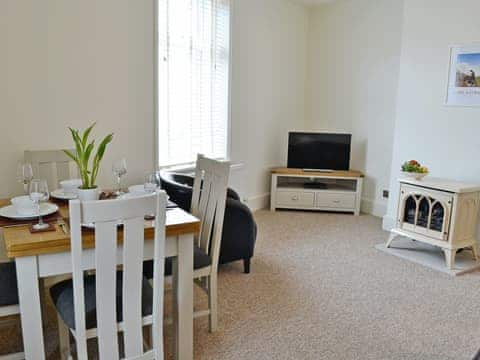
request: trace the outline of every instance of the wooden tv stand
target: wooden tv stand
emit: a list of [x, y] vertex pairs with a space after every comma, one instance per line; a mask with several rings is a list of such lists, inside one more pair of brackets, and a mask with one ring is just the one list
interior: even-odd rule
[[359, 216], [363, 181], [364, 174], [356, 170], [344, 171], [322, 172], [306, 171], [302, 169], [284, 168], [273, 168], [271, 171], [271, 199], [270, 208], [272, 212], [278, 209], [292, 209], [317, 210], [343, 212], [352, 212]]

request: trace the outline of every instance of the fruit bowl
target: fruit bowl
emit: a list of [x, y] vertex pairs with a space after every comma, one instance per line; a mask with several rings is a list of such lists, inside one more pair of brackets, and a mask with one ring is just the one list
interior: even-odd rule
[[402, 171], [401, 173], [404, 178], [409, 179], [418, 180], [418, 181], [423, 179], [424, 177], [428, 175], [428, 172], [423, 173], [415, 172], [410, 172]]
[[402, 164], [401, 168], [401, 172], [404, 178], [419, 180], [423, 179], [428, 173], [429, 172], [427, 167], [421, 165], [418, 161], [414, 160], [410, 160]]

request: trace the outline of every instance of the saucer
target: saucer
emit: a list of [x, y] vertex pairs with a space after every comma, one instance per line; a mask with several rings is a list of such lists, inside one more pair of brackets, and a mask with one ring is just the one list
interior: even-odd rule
[[69, 200], [76, 199], [78, 196], [76, 194], [70, 193], [65, 193], [63, 189], [59, 189], [52, 191], [50, 194], [52, 198], [54, 198], [62, 200]]

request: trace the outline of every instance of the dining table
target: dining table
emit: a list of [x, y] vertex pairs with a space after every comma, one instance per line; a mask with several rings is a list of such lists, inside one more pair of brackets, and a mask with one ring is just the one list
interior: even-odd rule
[[[16, 263], [20, 313], [25, 359], [45, 360], [45, 342], [42, 325], [42, 300], [44, 289], [39, 285], [44, 278], [72, 274], [72, 269], [68, 223], [69, 215], [67, 202], [56, 202], [59, 208], [57, 212], [44, 219], [54, 225], [55, 231], [31, 233], [29, 225], [15, 222], [0, 216], [0, 227], [3, 231], [3, 236], [6, 255]], [[166, 233], [165, 256], [173, 258], [173, 274], [172, 283], [174, 302], [173, 312], [175, 337], [176, 358], [183, 360], [193, 359], [193, 264], [193, 248], [194, 236], [199, 232], [200, 224], [198, 218], [177, 207], [166, 209]], [[93, 269], [95, 261], [95, 231], [82, 231], [85, 270]], [[145, 220], [144, 260], [153, 259], [153, 240], [154, 232], [152, 220]], [[122, 228], [119, 226], [117, 251], [121, 252], [122, 240]], [[11, 204], [9, 199], [2, 199], [0, 203], [0, 207]]]

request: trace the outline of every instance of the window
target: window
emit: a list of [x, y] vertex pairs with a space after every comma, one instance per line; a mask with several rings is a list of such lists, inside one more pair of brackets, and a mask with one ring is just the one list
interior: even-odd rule
[[228, 0], [158, 0], [157, 15], [158, 67], [157, 71], [158, 163], [160, 167], [193, 163], [198, 153], [215, 158], [227, 158], [229, 102], [230, 6]]

